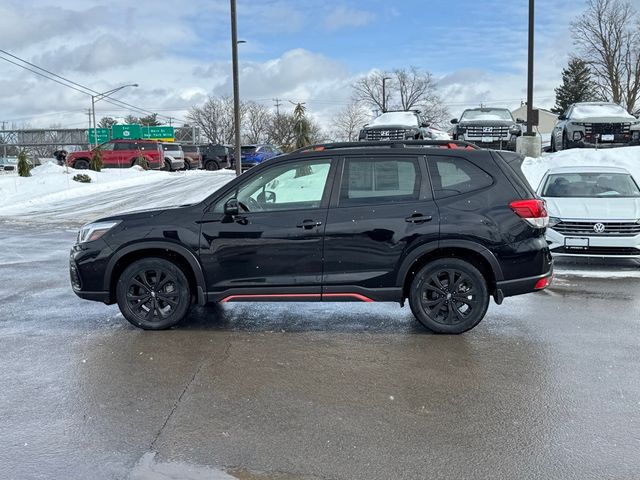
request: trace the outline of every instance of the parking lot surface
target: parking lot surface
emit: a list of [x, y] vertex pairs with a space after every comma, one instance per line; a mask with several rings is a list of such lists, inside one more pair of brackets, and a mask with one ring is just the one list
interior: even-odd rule
[[146, 332], [131, 327], [113, 306], [81, 301], [70, 290], [67, 269], [68, 250], [75, 237], [75, 230], [41, 225], [33, 228], [0, 223], [0, 363], [0, 462], [3, 479], [154, 479], [158, 478], [273, 479], [640, 479], [640, 299], [640, 270], [637, 265], [558, 265], [556, 282], [546, 292], [508, 299], [502, 307], [492, 305], [484, 322], [463, 336], [430, 335], [414, 320], [409, 309], [390, 304], [244, 304], [195, 308], [187, 323], [172, 331]]

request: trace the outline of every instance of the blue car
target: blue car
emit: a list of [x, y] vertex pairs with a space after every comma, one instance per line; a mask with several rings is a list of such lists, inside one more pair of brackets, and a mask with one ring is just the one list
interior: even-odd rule
[[[262, 144], [260, 145], [245, 145], [241, 147], [242, 161], [242, 169], [245, 170], [257, 165], [269, 159], [282, 154], [282, 151], [273, 145]], [[233, 158], [231, 168], [235, 168], [235, 160]]]

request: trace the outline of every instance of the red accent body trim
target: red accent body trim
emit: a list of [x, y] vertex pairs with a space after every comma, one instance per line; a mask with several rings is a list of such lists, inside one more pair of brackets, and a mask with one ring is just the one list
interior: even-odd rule
[[240, 294], [227, 296], [220, 301], [220, 303], [225, 303], [237, 300], [264, 299], [268, 298], [275, 299], [280, 298], [287, 299], [298, 298], [317, 299], [319, 300], [333, 298], [343, 298], [347, 299], [349, 298], [360, 301], [370, 303], [375, 301], [367, 297], [357, 293], [329, 293], [325, 294]]

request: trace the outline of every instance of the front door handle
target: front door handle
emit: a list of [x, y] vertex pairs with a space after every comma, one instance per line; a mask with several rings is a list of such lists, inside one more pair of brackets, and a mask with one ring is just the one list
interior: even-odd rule
[[322, 222], [307, 219], [302, 222], [302, 223], [297, 225], [297, 228], [311, 229], [322, 225]]
[[433, 217], [430, 215], [423, 215], [419, 213], [416, 213], [409, 217], [405, 218], [405, 221], [409, 223], [419, 224], [431, 221]]

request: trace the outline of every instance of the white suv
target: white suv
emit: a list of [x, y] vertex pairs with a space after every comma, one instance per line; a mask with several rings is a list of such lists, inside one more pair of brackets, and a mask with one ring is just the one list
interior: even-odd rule
[[175, 171], [178, 170], [185, 170], [185, 156], [183, 150], [179, 144], [171, 143], [162, 143], [162, 147], [164, 152], [165, 162], [165, 170]]
[[551, 252], [556, 255], [571, 256], [589, 256], [640, 259], [640, 190], [637, 183], [629, 171], [623, 168], [609, 167], [563, 167], [549, 170], [543, 178], [538, 189], [538, 194], [546, 200], [550, 221], [546, 236]]

